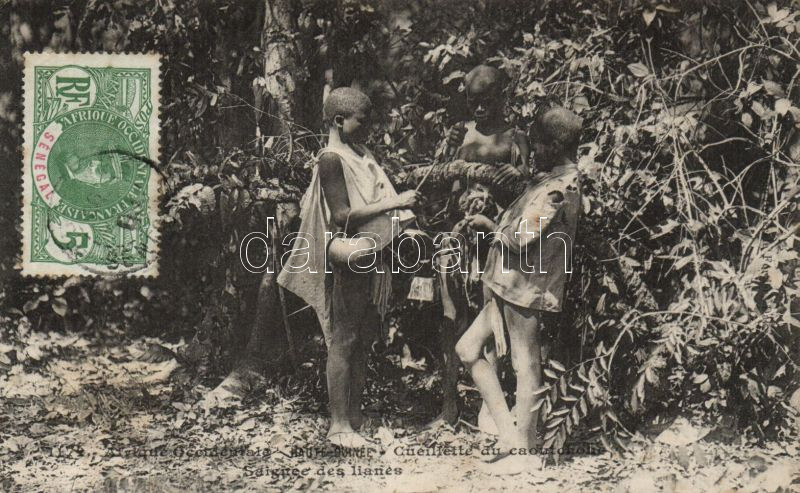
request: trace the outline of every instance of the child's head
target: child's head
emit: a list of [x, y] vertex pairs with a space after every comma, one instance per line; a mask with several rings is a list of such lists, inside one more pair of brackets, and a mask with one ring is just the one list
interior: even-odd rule
[[346, 143], [363, 143], [369, 135], [372, 103], [368, 96], [356, 89], [349, 87], [335, 88], [330, 92], [324, 103], [323, 110], [324, 118], [330, 128], [337, 130], [342, 141]]
[[583, 120], [573, 112], [562, 107], [554, 107], [545, 110], [538, 115], [534, 122], [534, 157], [537, 169], [546, 171], [561, 162], [562, 158], [575, 159], [579, 143]]
[[493, 120], [502, 117], [504, 104], [503, 92], [506, 80], [505, 74], [496, 68], [485, 65], [478, 65], [469, 72], [465, 77], [466, 93], [468, 106], [476, 122]]

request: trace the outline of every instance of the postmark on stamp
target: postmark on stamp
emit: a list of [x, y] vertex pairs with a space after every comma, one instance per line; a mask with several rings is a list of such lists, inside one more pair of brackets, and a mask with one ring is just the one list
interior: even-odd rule
[[160, 177], [155, 164], [158, 158], [159, 55], [131, 54], [83, 54], [25, 53], [24, 79], [23, 218], [22, 272], [26, 275], [126, 275], [157, 276], [158, 244], [158, 212]]

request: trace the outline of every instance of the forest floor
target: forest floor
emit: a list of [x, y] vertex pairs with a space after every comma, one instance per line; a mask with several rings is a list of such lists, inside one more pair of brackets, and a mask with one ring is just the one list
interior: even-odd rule
[[[627, 492], [668, 491], [800, 491], [800, 448], [796, 439], [757, 446], [742, 435], [711, 433], [704, 437], [703, 426], [674, 423], [657, 437], [639, 435], [628, 444], [629, 451], [617, 454], [606, 453], [597, 440], [573, 444], [577, 453], [591, 448], [597, 453], [564, 455], [560, 464], [513, 476], [491, 476], [471, 454], [457, 455], [472, 447], [479, 449], [489, 442], [473, 426], [478, 399], [473, 388], [461, 387], [469, 409], [458, 426], [427, 429], [421, 425], [435, 413], [436, 379], [420, 368], [422, 363], [397, 356], [377, 363], [393, 369], [371, 367], [366, 409], [371, 418], [367, 431], [376, 447], [345, 457], [324, 442], [327, 420], [324, 388], [317, 358], [305, 364], [296, 375], [261, 387], [244, 401], [208, 399], [209, 386], [200, 385], [165, 347], [175, 351], [179, 348], [153, 339], [127, 337], [122, 331], [90, 334], [31, 331], [22, 325], [0, 329], [0, 491], [272, 491], [292, 489], [351, 491], [474, 491], [520, 489], [531, 491], [604, 491]], [[456, 455], [412, 456], [448, 448]]]

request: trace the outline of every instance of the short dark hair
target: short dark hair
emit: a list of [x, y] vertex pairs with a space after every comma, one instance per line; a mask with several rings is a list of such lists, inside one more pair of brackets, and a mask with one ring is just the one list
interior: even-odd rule
[[580, 141], [583, 119], [573, 112], [565, 108], [559, 106], [545, 109], [538, 114], [534, 122], [534, 129], [537, 139], [543, 139], [554, 143], [563, 149], [570, 150], [577, 149]]
[[466, 74], [465, 81], [467, 92], [472, 85], [477, 83], [479, 87], [499, 92], [503, 92], [504, 88], [508, 81], [507, 75], [503, 71], [488, 65], [482, 64], [475, 67]]
[[352, 116], [357, 110], [362, 109], [370, 108], [372, 103], [369, 97], [361, 91], [351, 87], [341, 87], [332, 90], [327, 97], [323, 105], [323, 117], [326, 123], [331, 124], [335, 116], [340, 115], [346, 118]]

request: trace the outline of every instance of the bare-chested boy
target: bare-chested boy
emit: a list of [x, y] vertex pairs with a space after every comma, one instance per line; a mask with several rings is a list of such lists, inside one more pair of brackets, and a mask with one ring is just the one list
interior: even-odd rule
[[[575, 162], [582, 120], [567, 109], [555, 108], [545, 111], [535, 122], [536, 140], [534, 146], [537, 171], [543, 172], [503, 214], [498, 225], [486, 216], [478, 215], [469, 218], [471, 226], [478, 230], [498, 232], [499, 236], [491, 247], [482, 279], [485, 292], [485, 307], [457, 344], [456, 351], [469, 371], [497, 425], [499, 437], [497, 448], [501, 451], [492, 467], [498, 473], [518, 473], [531, 467], [531, 459], [541, 460], [536, 451], [538, 411], [534, 411], [537, 401], [535, 392], [542, 384], [540, 325], [543, 312], [561, 312], [565, 286], [571, 267], [571, 252], [581, 205], [578, 168]], [[491, 337], [505, 345], [504, 327], [509, 333], [512, 364], [517, 376], [516, 407], [516, 424], [507, 404], [496, 373], [488, 361], [482, 357], [483, 347]]]
[[471, 162], [494, 164], [498, 166], [496, 184], [500, 186], [530, 174], [528, 159], [529, 145], [526, 133], [508, 124], [504, 115], [505, 100], [504, 96], [505, 74], [496, 68], [485, 65], [477, 65], [465, 77], [467, 105], [474, 119], [463, 126], [457, 125], [448, 134], [448, 145], [458, 148], [456, 158]]
[[[366, 446], [368, 442], [355, 431], [362, 425], [361, 396], [365, 385], [367, 352], [380, 327], [379, 310], [387, 298], [385, 291], [391, 271], [387, 269], [374, 269], [364, 272], [355, 265], [332, 265], [332, 274], [326, 274], [325, 256], [320, 253], [329, 247], [325, 233], [376, 233], [367, 230], [372, 221], [381, 216], [413, 216], [407, 211], [396, 211], [414, 206], [419, 198], [416, 190], [397, 194], [384, 171], [364, 145], [370, 130], [371, 101], [366, 95], [353, 88], [337, 88], [330, 92], [324, 104], [324, 114], [329, 127], [329, 139], [327, 147], [321, 150], [311, 183], [301, 205], [301, 233], [306, 233], [293, 244], [298, 262], [290, 256], [277, 281], [313, 306], [320, 320], [328, 347], [328, 356], [326, 368], [331, 417], [331, 424], [327, 437], [334, 445], [351, 448]], [[308, 267], [309, 252], [312, 260]]]
[[[503, 72], [491, 66], [477, 65], [465, 77], [467, 105], [473, 119], [464, 125], [456, 125], [450, 131], [447, 139], [449, 148], [457, 149], [455, 157], [466, 161], [496, 165], [498, 169], [494, 184], [500, 188], [507, 183], [529, 176], [529, 144], [526, 134], [508, 123], [504, 115], [505, 100], [504, 93], [507, 78]], [[456, 287], [453, 276], [442, 274], [440, 278], [446, 312], [451, 319], [454, 327], [444, 326], [442, 334], [442, 349], [444, 353], [445, 367], [443, 374], [443, 407], [440, 419], [452, 424], [457, 421], [459, 400], [457, 391], [458, 363], [454, 348], [457, 337], [465, 330], [469, 323], [468, 304], [462, 289]], [[461, 196], [460, 205], [469, 209], [473, 199], [483, 204], [490, 202], [485, 199], [492, 195], [490, 187], [475, 183], [457, 183], [453, 192]], [[515, 198], [500, 194], [493, 198], [504, 206]], [[451, 228], [463, 218], [466, 211], [460, 210], [450, 220]], [[473, 210], [468, 213], [482, 212]]]

